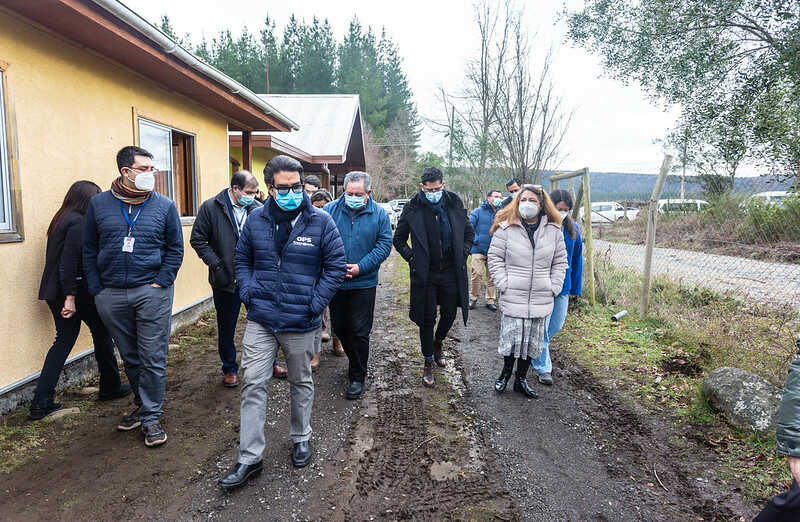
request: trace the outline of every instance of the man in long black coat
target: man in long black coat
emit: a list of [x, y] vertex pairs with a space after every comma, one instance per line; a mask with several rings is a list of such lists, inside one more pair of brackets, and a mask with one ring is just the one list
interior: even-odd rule
[[[468, 317], [468, 298], [466, 261], [474, 240], [474, 230], [467, 218], [467, 214], [462, 201], [455, 193], [444, 190], [445, 185], [441, 171], [434, 167], [427, 167], [422, 171], [420, 190], [405, 206], [397, 225], [393, 241], [394, 247], [409, 264], [411, 285], [410, 310], [409, 318], [419, 326], [422, 353], [425, 359], [423, 374], [423, 384], [430, 387], [434, 385], [433, 363], [440, 367], [445, 367], [442, 344], [456, 318], [457, 308], [461, 308], [465, 325]], [[438, 306], [440, 317], [439, 323], [434, 332]], [[411, 235], [411, 247], [407, 244]]]

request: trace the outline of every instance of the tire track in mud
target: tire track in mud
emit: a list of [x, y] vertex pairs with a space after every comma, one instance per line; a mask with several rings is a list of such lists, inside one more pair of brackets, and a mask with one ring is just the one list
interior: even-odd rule
[[[489, 451], [474, 421], [464, 408], [464, 387], [457, 341], [449, 338], [445, 344], [448, 367], [436, 370], [436, 388], [423, 388], [421, 381], [422, 358], [419, 352], [416, 327], [406, 318], [408, 289], [404, 285], [384, 282], [379, 290], [379, 301], [376, 307], [376, 322], [371, 349], [370, 386], [359, 411], [351, 423], [348, 443], [336, 457], [338, 470], [325, 473], [338, 478], [326, 487], [322, 502], [316, 504], [317, 516], [331, 520], [518, 520], [518, 511], [509, 494], [504, 488], [494, 455]], [[397, 257], [386, 270], [387, 275], [398, 274]]]

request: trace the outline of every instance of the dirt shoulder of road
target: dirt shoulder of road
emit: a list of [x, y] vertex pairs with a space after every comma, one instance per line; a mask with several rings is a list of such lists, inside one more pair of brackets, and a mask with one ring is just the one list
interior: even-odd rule
[[[683, 329], [674, 328], [655, 317], [642, 318], [633, 313], [615, 323], [610, 318], [620, 307], [589, 306], [584, 300], [571, 310], [564, 328], [556, 339], [559, 350], [557, 357], [585, 369], [585, 376], [601, 385], [620, 401], [639, 411], [642, 418], [659, 419], [661, 424], [657, 438], [683, 463], [699, 462], [713, 470], [721, 487], [741, 494], [743, 505], [761, 505], [775, 495], [790, 488], [791, 478], [785, 460], [776, 454], [774, 434], [765, 436], [739, 430], [726, 423], [723, 417], [713, 409], [701, 392], [702, 384], [710, 368], [719, 366], [712, 361], [713, 340], [697, 341], [703, 338], [701, 332], [694, 338], [682, 335]], [[723, 338], [729, 334], [723, 329], [717, 330], [717, 338]], [[744, 339], [739, 349], [748, 349], [748, 343]]]

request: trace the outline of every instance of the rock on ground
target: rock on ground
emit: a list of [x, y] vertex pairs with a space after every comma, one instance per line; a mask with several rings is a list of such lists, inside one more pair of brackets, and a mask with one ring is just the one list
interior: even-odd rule
[[762, 433], [774, 432], [778, 408], [781, 397], [781, 391], [770, 382], [757, 375], [741, 369], [730, 367], [721, 367], [711, 372], [704, 382], [703, 387], [703, 392], [709, 399], [714, 407], [724, 415], [730, 423], [738, 427]]

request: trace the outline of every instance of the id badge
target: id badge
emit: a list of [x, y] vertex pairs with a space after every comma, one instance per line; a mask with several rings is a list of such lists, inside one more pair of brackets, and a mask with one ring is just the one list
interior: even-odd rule
[[135, 239], [134, 237], [125, 237], [123, 241], [122, 250], [122, 252], [125, 252], [132, 253], [133, 251]]

